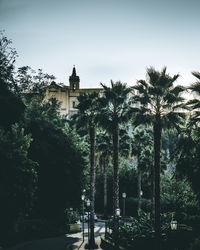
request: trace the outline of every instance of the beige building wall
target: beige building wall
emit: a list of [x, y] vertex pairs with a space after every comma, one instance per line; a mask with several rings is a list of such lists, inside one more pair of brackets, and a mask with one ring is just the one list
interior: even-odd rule
[[77, 109], [75, 108], [78, 103], [77, 97], [83, 92], [93, 92], [93, 91], [97, 92], [101, 92], [104, 90], [101, 88], [93, 88], [81, 89], [79, 88], [79, 84], [80, 80], [76, 73], [75, 67], [74, 66], [72, 73], [72, 74], [69, 78], [70, 86], [61, 86], [53, 82], [50, 85], [46, 90], [45, 100], [49, 100], [51, 98], [56, 98], [60, 103], [60, 114], [66, 117], [66, 118], [69, 117], [77, 112]]

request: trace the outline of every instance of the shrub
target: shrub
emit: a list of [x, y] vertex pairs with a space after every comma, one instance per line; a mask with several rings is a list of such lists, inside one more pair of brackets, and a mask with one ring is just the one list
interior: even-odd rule
[[73, 209], [70, 208], [68, 209], [69, 208], [65, 209], [64, 214], [65, 225], [66, 224], [73, 224], [77, 223], [77, 222], [80, 218], [80, 216], [78, 212], [73, 210]]
[[199, 233], [200, 231], [200, 216], [198, 215], [192, 215], [184, 214], [183, 220], [183, 224], [184, 223], [192, 227], [194, 232], [197, 233]]

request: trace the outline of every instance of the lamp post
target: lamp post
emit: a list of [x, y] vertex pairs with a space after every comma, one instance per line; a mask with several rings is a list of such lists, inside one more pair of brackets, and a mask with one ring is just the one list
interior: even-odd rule
[[89, 198], [86, 203], [88, 208], [88, 245], [89, 243], [90, 238], [89, 231], [89, 220], [90, 222], [89, 215], [90, 202]]
[[171, 226], [171, 230], [175, 231], [176, 229], [177, 231], [177, 226], [178, 224], [176, 220], [172, 220], [170, 224]]
[[125, 220], [125, 205], [126, 193], [124, 193], [126, 192], [122, 193], [123, 203], [123, 216]]
[[83, 216], [82, 219], [82, 223], [83, 237], [83, 243], [84, 241], [84, 203], [85, 197], [84, 193], [81, 197], [82, 203], [82, 212]]
[[121, 209], [117, 208], [115, 210], [115, 218], [116, 222], [113, 224], [115, 224], [114, 226], [115, 228], [114, 227], [115, 231], [114, 233], [115, 235], [115, 249], [119, 249], [119, 222], [120, 210]]

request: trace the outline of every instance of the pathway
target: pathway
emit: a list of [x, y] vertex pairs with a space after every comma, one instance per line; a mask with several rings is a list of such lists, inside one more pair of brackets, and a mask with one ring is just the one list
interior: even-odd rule
[[[68, 235], [73, 238], [74, 236], [76, 239], [78, 235], [79, 240], [73, 244], [72, 245], [71, 249], [76, 249], [81, 250], [85, 249], [85, 244], [89, 243], [88, 242], [88, 223], [84, 223], [84, 234], [85, 238], [83, 243], [83, 236], [82, 232], [75, 234]], [[95, 223], [95, 242], [98, 246], [98, 249], [101, 250], [100, 246], [101, 242], [100, 236], [105, 233], [105, 223], [101, 221], [102, 222], [99, 222]]]
[[[29, 241], [30, 242], [25, 242], [16, 246], [9, 248], [5, 249], [8, 250], [69, 250], [76, 249], [83, 250], [85, 245], [88, 241], [88, 224], [84, 222], [84, 232], [85, 240], [83, 243], [83, 236], [82, 232], [71, 234], [67, 234], [62, 236], [37, 240]], [[99, 247], [99, 250], [101, 250], [100, 245], [100, 235], [104, 234], [105, 230], [105, 226], [104, 222], [99, 222], [95, 223], [95, 240]]]

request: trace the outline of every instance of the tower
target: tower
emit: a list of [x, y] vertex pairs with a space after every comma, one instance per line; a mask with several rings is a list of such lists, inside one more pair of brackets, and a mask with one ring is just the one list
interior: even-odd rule
[[76, 75], [76, 70], [74, 65], [73, 67], [72, 74], [69, 78], [70, 85], [70, 89], [74, 90], [79, 89], [79, 86], [80, 80], [79, 76]]

